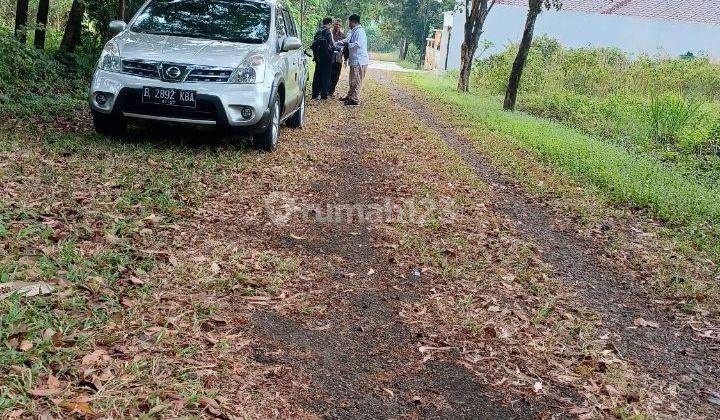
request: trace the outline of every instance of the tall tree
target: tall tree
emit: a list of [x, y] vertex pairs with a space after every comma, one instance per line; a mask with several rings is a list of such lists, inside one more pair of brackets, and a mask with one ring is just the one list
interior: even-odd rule
[[82, 22], [85, 9], [85, 4], [84, 0], [73, 0], [66, 25], [64, 34], [61, 42], [60, 49], [65, 52], [71, 53], [74, 52], [80, 40], [82, 29]]
[[425, 51], [426, 40], [431, 29], [442, 24], [443, 18], [442, 12], [453, 8], [454, 0], [398, 0], [394, 1], [388, 1], [378, 17], [379, 25], [383, 35], [388, 37], [388, 41], [392, 42], [400, 47], [401, 58], [405, 58], [409, 44], [414, 45], [422, 55]]
[[464, 37], [461, 49], [461, 56], [460, 71], [457, 89], [462, 92], [467, 92], [469, 89], [469, 83], [474, 57], [478, 46], [480, 34], [482, 34], [485, 21], [493, 7], [496, 0], [464, 0], [464, 6], [461, 2], [460, 5], [464, 10], [465, 16], [464, 33]]
[[48, 20], [49, 8], [49, 0], [39, 0], [36, 18], [36, 26], [35, 31], [34, 44], [35, 48], [40, 49], [44, 49], [45, 44], [46, 32], [46, 28]]
[[14, 30], [14, 34], [17, 39], [22, 43], [26, 43], [26, 32], [28, 13], [28, 0], [17, 0], [16, 6], [16, 10]]
[[524, 31], [517, 55], [513, 64], [506, 91], [503, 107], [506, 110], [514, 110], [516, 104], [516, 100], [523, 70], [526, 63], [531, 46], [534, 34], [534, 29], [537, 18], [543, 10], [543, 6], [547, 9], [554, 8], [559, 10], [562, 6], [561, 0], [529, 0], [528, 9]]
[[122, 21], [125, 21], [126, 6], [126, 1], [124, 0], [118, 0], [118, 19]]

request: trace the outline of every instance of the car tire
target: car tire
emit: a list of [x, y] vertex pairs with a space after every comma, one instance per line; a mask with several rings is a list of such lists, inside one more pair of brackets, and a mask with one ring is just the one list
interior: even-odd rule
[[125, 135], [127, 131], [127, 124], [124, 118], [120, 116], [108, 114], [105, 114], [93, 111], [92, 113], [93, 119], [93, 124], [96, 132], [100, 135], [114, 137], [120, 137]]
[[305, 95], [303, 91], [300, 105], [297, 111], [287, 120], [286, 124], [288, 127], [302, 129], [304, 125], [305, 107]]
[[253, 136], [253, 142], [255, 146], [264, 151], [272, 151], [276, 148], [279, 135], [280, 123], [280, 103], [279, 98], [275, 97], [270, 108], [270, 120], [268, 126], [264, 131]]

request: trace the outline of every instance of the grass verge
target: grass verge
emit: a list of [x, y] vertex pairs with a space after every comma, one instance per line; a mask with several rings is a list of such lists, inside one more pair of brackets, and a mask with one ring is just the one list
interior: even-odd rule
[[[611, 202], [624, 204], [633, 209], [646, 210], [672, 226], [682, 228], [692, 236], [697, 246], [718, 251], [718, 225], [720, 221], [720, 191], [716, 188], [706, 187], [652, 158], [635, 154], [619, 146], [586, 135], [557, 123], [520, 113], [510, 113], [502, 111], [498, 102], [491, 97], [461, 94], [455, 91], [454, 81], [449, 78], [423, 74], [397, 76], [413, 87], [426, 93], [433, 102], [448, 109], [442, 113], [451, 117], [469, 131], [483, 135], [492, 133], [500, 135], [514, 146], [527, 151], [578, 180], [593, 185]], [[482, 137], [475, 135], [475, 139], [481, 141]]]

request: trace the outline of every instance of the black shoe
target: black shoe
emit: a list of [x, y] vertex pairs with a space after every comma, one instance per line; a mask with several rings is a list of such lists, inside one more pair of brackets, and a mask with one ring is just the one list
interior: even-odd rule
[[359, 102], [352, 100], [347, 100], [344, 105], [349, 106], [359, 106], [360, 104]]
[[326, 100], [329, 98], [326, 96], [322, 96], [321, 95], [320, 100]]
[[339, 101], [344, 102], [346, 102], [350, 99], [347, 97], [341, 97], [340, 99], [339, 97]]

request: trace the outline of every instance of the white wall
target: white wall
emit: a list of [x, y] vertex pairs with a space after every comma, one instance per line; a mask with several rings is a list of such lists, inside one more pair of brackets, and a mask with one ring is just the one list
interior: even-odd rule
[[[689, 51], [695, 54], [704, 54], [714, 58], [720, 58], [720, 26], [646, 19], [617, 15], [590, 14], [570, 11], [544, 11], [538, 19], [535, 31], [536, 37], [545, 34], [559, 40], [562, 45], [569, 47], [615, 47], [633, 54], [644, 53], [663, 56], [676, 57]], [[518, 43], [522, 37], [527, 9], [523, 7], [502, 5], [496, 5], [486, 21], [484, 33], [480, 39], [489, 39], [495, 45], [486, 55], [502, 51], [512, 42]], [[448, 69], [459, 68], [464, 20], [464, 13], [455, 13], [453, 17], [453, 31], [448, 59]]]

